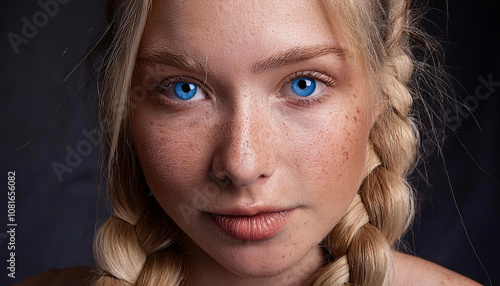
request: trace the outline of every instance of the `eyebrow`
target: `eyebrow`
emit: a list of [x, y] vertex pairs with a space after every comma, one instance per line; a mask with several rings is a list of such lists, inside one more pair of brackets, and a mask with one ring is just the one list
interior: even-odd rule
[[343, 57], [347, 54], [347, 50], [343, 48], [337, 46], [331, 45], [320, 45], [316, 46], [305, 47], [297, 46], [285, 51], [278, 53], [263, 60], [256, 62], [253, 66], [253, 72], [261, 72], [270, 69], [276, 69], [284, 66], [293, 64], [308, 60], [314, 58], [330, 54], [332, 54]]
[[161, 64], [178, 68], [184, 70], [200, 73], [204, 74], [208, 72], [207, 63], [203, 64], [195, 58], [185, 54], [179, 53], [173, 50], [167, 48], [163, 48], [160, 50], [140, 49], [138, 55], [137, 61], [145, 62], [151, 64]]
[[[281, 52], [279, 52], [267, 58], [255, 62], [252, 66], [252, 71], [256, 73], [262, 72], [271, 69], [275, 69], [325, 55], [332, 54], [343, 57], [348, 53], [346, 49], [333, 45], [319, 45], [315, 46], [297, 46]], [[142, 61], [153, 64], [161, 64], [175, 67], [184, 70], [205, 74], [209, 73], [207, 60], [204, 64], [195, 58], [188, 55], [177, 52], [167, 48], [163, 48], [159, 50], [145, 49], [140, 49], [138, 56], [137, 61]]]

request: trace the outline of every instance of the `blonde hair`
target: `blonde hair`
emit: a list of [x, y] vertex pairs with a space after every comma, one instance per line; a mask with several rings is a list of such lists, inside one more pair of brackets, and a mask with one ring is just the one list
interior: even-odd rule
[[[346, 214], [323, 242], [333, 258], [325, 267], [319, 269], [310, 282], [314, 285], [388, 285], [392, 278], [392, 249], [412, 222], [414, 211], [414, 195], [406, 179], [408, 173], [414, 164], [419, 142], [417, 129], [411, 114], [413, 100], [420, 95], [408, 86], [416, 66], [411, 54], [410, 41], [416, 34], [410, 12], [410, 0], [324, 0], [322, 3], [343, 35], [358, 52], [367, 72], [368, 76], [384, 105], [383, 111], [371, 130], [367, 154], [366, 177]], [[154, 199], [148, 196], [148, 190], [131, 140], [128, 113], [131, 107], [131, 85], [136, 56], [152, 0], [134, 1], [127, 0], [115, 1], [109, 0], [108, 5], [110, 24], [105, 44], [108, 48], [103, 61], [100, 76], [100, 118], [109, 148], [107, 167], [107, 189], [114, 212], [100, 229], [95, 240], [95, 257], [100, 274], [94, 285], [179, 285], [188, 280], [182, 263], [182, 250], [178, 237], [183, 234]]]

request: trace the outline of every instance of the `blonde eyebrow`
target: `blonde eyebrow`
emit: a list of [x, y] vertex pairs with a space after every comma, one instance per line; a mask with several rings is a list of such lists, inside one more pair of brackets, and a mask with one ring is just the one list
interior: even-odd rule
[[343, 57], [347, 54], [347, 50], [343, 48], [337, 46], [331, 45], [320, 45], [316, 46], [305, 47], [297, 46], [285, 51], [278, 53], [263, 60], [256, 62], [253, 66], [253, 72], [261, 72], [270, 69], [276, 69], [288, 65], [297, 63], [311, 59], [329, 54], [332, 54]]
[[179, 53], [167, 48], [162, 48], [164, 49], [158, 50], [140, 49], [138, 54], [137, 61], [145, 62], [149, 64], [161, 64], [175, 67], [180, 69], [189, 71], [201, 74], [206, 74], [208, 70], [207, 64], [202, 63], [193, 57], [185, 54]]
[[[273, 55], [263, 60], [258, 61], [252, 65], [252, 72], [257, 73], [272, 69], [276, 69], [288, 65], [308, 60], [317, 57], [323, 56], [328, 54], [332, 54], [343, 57], [348, 53], [346, 49], [337, 46], [329, 45], [320, 45], [316, 46], [304, 47], [297, 46]], [[211, 74], [208, 68], [208, 63], [203, 64], [195, 58], [188, 55], [177, 52], [167, 48], [162, 48], [161, 50], [145, 49], [140, 49], [138, 55], [137, 60], [151, 64], [161, 64], [201, 74]]]

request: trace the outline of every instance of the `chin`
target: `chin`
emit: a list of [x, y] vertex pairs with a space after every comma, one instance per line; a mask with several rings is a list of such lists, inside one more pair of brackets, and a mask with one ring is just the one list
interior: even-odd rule
[[263, 278], [277, 276], [299, 265], [300, 269], [305, 257], [314, 249], [315, 251], [319, 242], [306, 235], [302, 235], [300, 231], [290, 232], [290, 230], [297, 229], [297, 225], [292, 224], [284, 231], [269, 239], [257, 241], [245, 241], [230, 239], [219, 240], [218, 243], [210, 243], [204, 247], [209, 255], [223, 267], [232, 273], [240, 277], [251, 278]]
[[301, 259], [303, 255], [300, 255], [297, 250], [288, 249], [285, 245], [277, 246], [263, 246], [258, 243], [251, 243], [254, 245], [245, 245], [227, 249], [218, 256], [214, 257], [221, 265], [234, 274], [241, 277], [258, 278], [272, 277], [284, 272], [289, 269]]

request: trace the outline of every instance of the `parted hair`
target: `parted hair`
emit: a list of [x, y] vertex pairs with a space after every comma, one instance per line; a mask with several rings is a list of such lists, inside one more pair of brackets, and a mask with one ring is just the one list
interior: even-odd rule
[[[412, 222], [414, 215], [414, 194], [406, 178], [414, 166], [417, 157], [419, 142], [418, 127], [420, 122], [415, 115], [414, 102], [422, 99], [415, 76], [423, 65], [416, 60], [412, 53], [412, 43], [426, 38], [418, 31], [410, 0], [323, 0], [321, 3], [344, 37], [352, 46], [362, 62], [367, 76], [383, 108], [370, 133], [365, 170], [366, 175], [356, 196], [345, 215], [324, 240], [324, 246], [330, 253], [331, 260], [316, 272], [310, 283], [314, 285], [389, 285], [392, 278], [392, 252]], [[186, 285], [189, 278], [183, 265], [182, 246], [179, 241], [182, 232], [149, 193], [137, 156], [130, 129], [129, 112], [132, 105], [132, 81], [136, 57], [147, 18], [152, 5], [152, 0], [107, 0], [109, 27], [102, 42], [106, 49], [99, 73], [99, 106], [100, 126], [105, 137], [106, 171], [107, 193], [114, 212], [100, 228], [95, 238], [94, 251], [99, 274], [94, 285]]]

